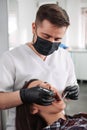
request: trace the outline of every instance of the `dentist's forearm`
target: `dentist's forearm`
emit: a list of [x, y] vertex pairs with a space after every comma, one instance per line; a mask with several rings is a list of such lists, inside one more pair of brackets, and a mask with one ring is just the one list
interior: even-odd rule
[[20, 96], [20, 91], [16, 91], [14, 92], [0, 92], [0, 108], [1, 110], [10, 108], [15, 107], [21, 104], [22, 104], [22, 102]]

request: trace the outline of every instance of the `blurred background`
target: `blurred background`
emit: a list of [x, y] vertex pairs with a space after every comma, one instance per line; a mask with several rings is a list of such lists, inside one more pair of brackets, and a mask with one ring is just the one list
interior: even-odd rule
[[[80, 112], [87, 112], [87, 0], [0, 0], [0, 55], [4, 52], [8, 50], [10, 50], [20, 45], [32, 40], [32, 23], [34, 20], [36, 11], [41, 4], [50, 3], [55, 3], [59, 5], [64, 8], [67, 12], [70, 18], [70, 22], [71, 24], [68, 29], [66, 34], [62, 41], [62, 43], [63, 43], [71, 48], [70, 51], [70, 53], [74, 63], [76, 75], [80, 88], [80, 93], [79, 100], [77, 101], [70, 101], [68, 105], [67, 103], [67, 108], [66, 113], [68, 114], [72, 114]], [[2, 124], [0, 121], [0, 125]]]

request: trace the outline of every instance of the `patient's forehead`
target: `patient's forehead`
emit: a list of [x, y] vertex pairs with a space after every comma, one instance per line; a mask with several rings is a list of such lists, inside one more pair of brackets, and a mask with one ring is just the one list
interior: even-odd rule
[[55, 94], [57, 92], [58, 94], [58, 90], [53, 87], [52, 85], [47, 82], [40, 80], [34, 80], [36, 81], [32, 81], [28, 86], [28, 88], [37, 87], [35, 86], [39, 86], [52, 90]]
[[43, 88], [43, 84], [47, 84], [46, 83], [40, 80], [34, 80], [36, 81], [32, 81], [29, 85], [28, 87], [30, 87], [28, 88], [34, 87], [38, 85], [42, 85]]

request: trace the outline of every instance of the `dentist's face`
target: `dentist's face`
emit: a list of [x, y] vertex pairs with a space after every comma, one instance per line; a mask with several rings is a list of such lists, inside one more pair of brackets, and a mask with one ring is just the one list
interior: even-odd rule
[[55, 94], [55, 98], [56, 100], [52, 102], [52, 104], [48, 106], [43, 106], [36, 104], [32, 104], [36, 107], [37, 107], [39, 114], [42, 115], [45, 113], [46, 114], [54, 114], [59, 113], [65, 109], [65, 104], [60, 95], [58, 91], [52, 86], [46, 82], [40, 81], [42, 80], [38, 80], [36, 81], [32, 81], [34, 82], [30, 83], [28, 87], [30, 88], [33, 87], [37, 86], [37, 85], [45, 88], [53, 90]]
[[43, 22], [38, 25], [37, 26], [34, 22], [32, 25], [32, 31], [35, 37], [34, 42], [36, 41], [37, 37], [38, 36], [46, 40], [53, 42], [61, 42], [62, 39], [66, 31], [67, 27], [63, 26], [64, 27], [58, 27], [51, 23], [47, 20], [44, 20]]

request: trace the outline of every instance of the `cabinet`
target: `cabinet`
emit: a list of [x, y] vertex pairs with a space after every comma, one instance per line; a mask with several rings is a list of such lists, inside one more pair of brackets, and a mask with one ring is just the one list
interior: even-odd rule
[[71, 56], [73, 60], [75, 68], [76, 75], [77, 79], [82, 80], [87, 80], [87, 50], [86, 49], [82, 50], [78, 49], [79, 50], [73, 50], [69, 52], [71, 52]]

